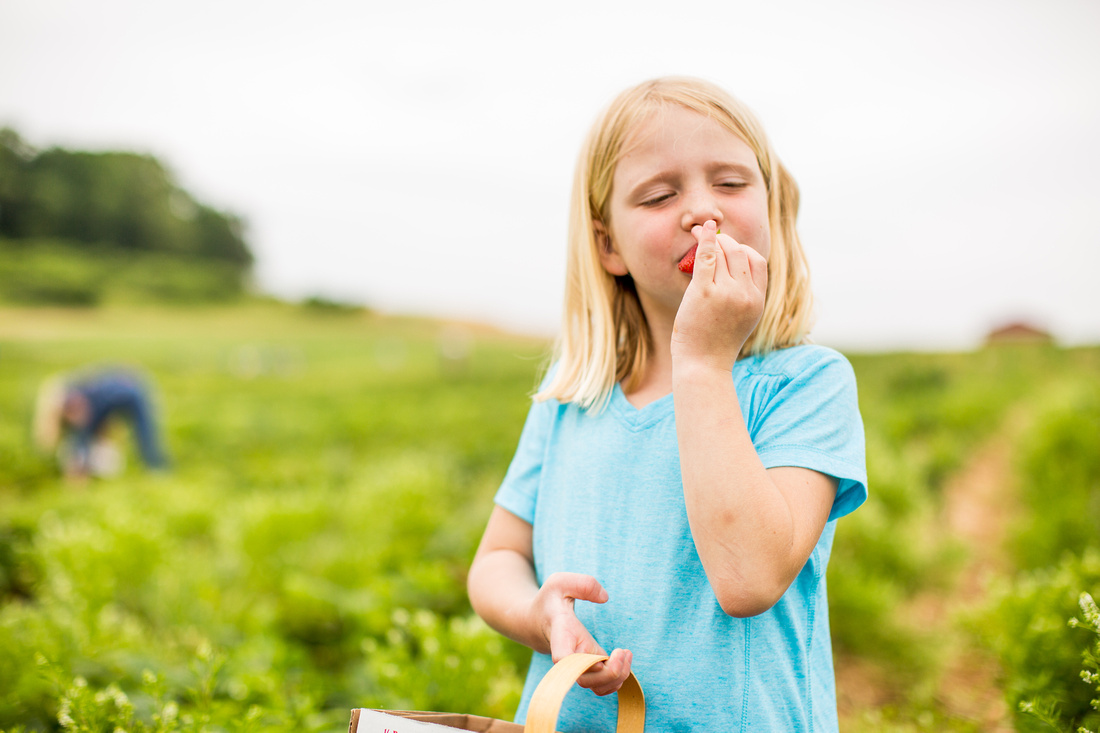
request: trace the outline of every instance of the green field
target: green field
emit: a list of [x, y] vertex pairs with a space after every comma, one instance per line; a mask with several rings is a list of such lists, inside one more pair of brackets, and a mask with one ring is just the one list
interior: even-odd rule
[[[466, 326], [332, 309], [259, 304], [206, 309], [3, 310], [0, 322], [0, 730], [346, 730], [349, 707], [446, 708], [510, 718], [517, 699], [527, 654], [486, 628], [471, 613], [463, 590], [466, 569], [516, 442], [548, 345], [542, 341]], [[1079, 677], [1095, 633], [1067, 625], [1082, 592], [1100, 593], [1100, 349], [1016, 345], [959, 354], [852, 355], [867, 429], [871, 500], [841, 523], [828, 579], [844, 731], [984, 730], [989, 715], [1000, 715], [1021, 730], [1049, 730], [1037, 717], [1016, 711], [1027, 700], [1067, 731], [1097, 722], [1087, 703], [1098, 691]], [[51, 459], [32, 450], [29, 426], [37, 386], [49, 374], [93, 363], [139, 364], [152, 378], [175, 470], [166, 475], [145, 475], [132, 453], [121, 477], [79, 484], [62, 481]], [[983, 536], [952, 532], [948, 520], [976, 456], [994, 455], [998, 518]], [[978, 557], [990, 563], [976, 594], [963, 594]], [[988, 673], [958, 681], [977, 661]]]

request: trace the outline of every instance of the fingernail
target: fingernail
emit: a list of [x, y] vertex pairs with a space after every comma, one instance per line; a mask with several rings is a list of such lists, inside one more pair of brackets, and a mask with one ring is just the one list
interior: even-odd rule
[[713, 220], [708, 220], [704, 225], [708, 230], [715, 231], [717, 230], [717, 223]]

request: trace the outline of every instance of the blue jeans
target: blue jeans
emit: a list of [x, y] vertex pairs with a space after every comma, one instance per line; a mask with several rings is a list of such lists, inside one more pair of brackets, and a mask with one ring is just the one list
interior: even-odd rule
[[96, 374], [70, 385], [69, 389], [80, 394], [87, 400], [90, 414], [86, 424], [76, 428], [74, 436], [75, 447], [82, 457], [87, 456], [92, 440], [110, 418], [122, 418], [132, 425], [135, 441], [145, 466], [154, 469], [164, 469], [170, 465], [161, 445], [155, 413], [144, 382], [138, 375], [125, 371], [111, 371]]

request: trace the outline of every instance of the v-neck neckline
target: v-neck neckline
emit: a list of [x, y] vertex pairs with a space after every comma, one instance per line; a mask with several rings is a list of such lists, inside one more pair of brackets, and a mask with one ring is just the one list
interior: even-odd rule
[[641, 430], [661, 421], [674, 412], [673, 396], [670, 392], [657, 399], [652, 401], [641, 407], [636, 407], [628, 400], [619, 383], [615, 383], [610, 402], [610, 408], [615, 414], [618, 419], [632, 429]]

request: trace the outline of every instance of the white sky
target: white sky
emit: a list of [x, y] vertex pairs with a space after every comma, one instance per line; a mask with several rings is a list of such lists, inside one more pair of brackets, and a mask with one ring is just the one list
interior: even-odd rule
[[1025, 318], [1049, 328], [1065, 343], [1100, 343], [1100, 4], [1094, 0], [926, 0], [920, 3], [707, 0], [526, 3], [491, 0], [404, 2], [173, 0], [0, 0], [0, 125], [12, 125], [31, 145], [148, 151], [163, 160], [197, 199], [245, 217], [262, 289], [288, 297], [320, 294], [392, 311], [484, 320], [507, 327], [550, 334], [557, 328], [563, 282], [567, 202], [576, 150], [599, 109], [624, 87], [655, 75], [691, 74], [715, 81], [746, 101], [761, 117], [779, 154], [802, 187], [801, 233], [810, 257], [819, 309], [817, 341], [846, 349], [969, 348], [1006, 319]]

